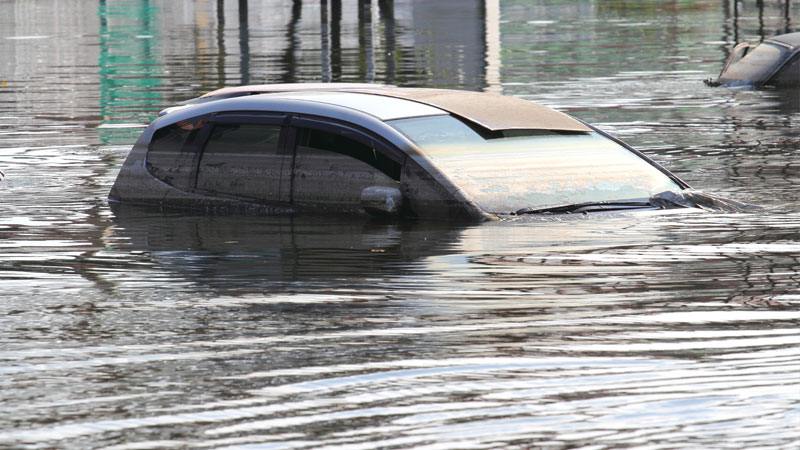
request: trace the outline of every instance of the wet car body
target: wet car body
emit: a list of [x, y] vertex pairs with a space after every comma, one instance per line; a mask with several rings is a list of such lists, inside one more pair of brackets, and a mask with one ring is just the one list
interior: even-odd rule
[[364, 214], [461, 221], [480, 221], [533, 213], [566, 213], [696, 206], [682, 196], [688, 185], [639, 152], [577, 119], [523, 99], [476, 92], [367, 85], [255, 85], [222, 89], [164, 111], [141, 135], [125, 162], [109, 195], [111, 202], [271, 215], [316, 214]]
[[766, 87], [785, 88], [800, 87], [800, 32], [775, 36], [765, 40], [759, 44], [740, 43], [734, 47], [718, 78], [707, 83], [714, 86], [722, 85], [731, 87], [742, 86], [758, 88]]

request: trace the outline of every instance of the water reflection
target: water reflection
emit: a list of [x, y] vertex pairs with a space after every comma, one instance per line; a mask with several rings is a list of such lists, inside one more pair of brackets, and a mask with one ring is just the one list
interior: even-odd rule
[[[310, 448], [332, 445], [391, 446], [453, 441], [452, 449], [476, 442], [497, 446], [556, 440], [564, 445], [583, 446], [588, 435], [603, 448], [615, 448], [639, 437], [647, 442], [716, 440], [720, 429], [739, 440], [752, 438], [753, 403], [761, 406], [758, 435], [767, 431], [776, 446], [793, 442], [798, 431], [771, 417], [792, 415], [800, 401], [796, 395], [798, 360], [797, 243], [792, 232], [800, 218], [788, 215], [773, 223], [769, 218], [699, 214], [639, 215], [537, 219], [457, 229], [357, 222], [161, 215], [132, 208], [117, 209], [100, 251], [83, 261], [84, 270], [112, 283], [114, 291], [90, 304], [76, 299], [92, 291], [85, 288], [47, 310], [48, 317], [62, 322], [56, 330], [15, 329], [34, 344], [15, 343], [0, 352], [2, 380], [15, 388], [3, 390], [3, 409], [21, 425], [0, 431], [0, 442], [40, 444], [56, 442], [165, 446], [158, 427], [170, 426], [170, 445], [221, 446], [271, 442]], [[83, 382], [55, 400], [40, 389], [73, 386], [76, 374]], [[35, 420], [44, 407], [64, 418], [53, 423]], [[42, 332], [62, 341], [55, 348], [41, 345]]]
[[395, 8], [394, 0], [378, 0], [380, 25], [383, 30], [383, 37], [385, 49], [383, 53], [385, 57], [385, 68], [386, 84], [395, 84], [397, 68], [397, 44], [396, 33]]
[[[219, 83], [224, 83], [225, 77], [225, 0], [217, 0], [216, 12], [217, 20], [216, 36], [217, 54], [216, 64], [217, 68], [217, 76]], [[218, 85], [219, 89], [224, 86]]]
[[[740, 21], [743, 17], [747, 19], [752, 19], [754, 9], [757, 19], [757, 35], [761, 42], [765, 38], [775, 35], [793, 32], [791, 13], [791, 0], [783, 0], [771, 2], [762, 0], [757, 0], [753, 2], [726, 1], [722, 2], [725, 18], [725, 42], [740, 43]], [[775, 19], [771, 20], [772, 29], [767, 30], [767, 14]], [[732, 25], [729, 29], [728, 24]]]
[[163, 214], [117, 204], [114, 209], [113, 226], [102, 236], [107, 245], [117, 246], [122, 243], [125, 251], [146, 253], [172, 276], [212, 288], [218, 293], [242, 293], [242, 281], [257, 281], [249, 289], [255, 292], [282, 291], [286, 283], [298, 280], [333, 281], [341, 277], [352, 279], [386, 276], [404, 276], [406, 268], [415, 268], [415, 262], [448, 250], [459, 234], [459, 229], [445, 224], [420, 224], [414, 223], [384, 224], [367, 220], [317, 217], [275, 218], [228, 216], [192, 216], [185, 213]]
[[[238, 5], [239, 29], [239, 45], [240, 61], [241, 85], [250, 84], [250, 61], [251, 57], [250, 52], [249, 21], [248, 5], [247, 0], [239, 0]], [[300, 0], [295, 0], [295, 4]]]
[[[122, 111], [146, 111], [155, 109], [163, 105], [164, 100], [157, 90], [162, 76], [161, 63], [156, 53], [154, 41], [160, 40], [157, 22], [157, 10], [149, 0], [127, 0], [110, 2], [100, 0], [98, 4], [99, 30], [99, 49], [98, 64], [100, 79], [99, 108], [103, 124], [112, 124], [120, 122], [117, 118]], [[131, 141], [139, 131], [135, 129], [130, 133], [121, 134], [118, 129], [110, 133], [101, 127], [100, 136], [104, 144], [126, 143]]]

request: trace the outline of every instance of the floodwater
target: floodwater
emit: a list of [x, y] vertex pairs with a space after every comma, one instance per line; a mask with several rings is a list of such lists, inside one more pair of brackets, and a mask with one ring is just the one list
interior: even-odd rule
[[[798, 448], [800, 440], [800, 148], [800, 93], [709, 88], [701, 80], [717, 75], [731, 43], [796, 29], [800, 3], [779, 1], [635, 1], [475, 0], [342, 2], [252, 1], [244, 22], [234, 2], [146, 0], [0, 0], [0, 196], [0, 448], [138, 449], [195, 448], [271, 449], [398, 448]], [[592, 122], [637, 146], [697, 188], [764, 206], [762, 212], [592, 215], [457, 227], [433, 224], [381, 224], [332, 218], [207, 217], [109, 206], [105, 197], [134, 139], [159, 109], [222, 85], [319, 80], [388, 82], [400, 85], [457, 87], [501, 92], [544, 103]]]

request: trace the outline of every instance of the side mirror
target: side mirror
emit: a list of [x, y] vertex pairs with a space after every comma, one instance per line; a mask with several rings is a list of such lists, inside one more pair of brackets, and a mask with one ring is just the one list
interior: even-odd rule
[[403, 199], [402, 194], [399, 189], [390, 187], [376, 186], [370, 186], [362, 190], [360, 200], [361, 205], [368, 214], [376, 216], [395, 216], [399, 214]]

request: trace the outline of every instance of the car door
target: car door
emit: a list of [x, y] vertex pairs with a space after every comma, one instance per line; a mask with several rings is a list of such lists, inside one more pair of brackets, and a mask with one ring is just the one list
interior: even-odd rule
[[221, 114], [211, 118], [208, 137], [203, 147], [197, 171], [196, 190], [207, 195], [227, 197], [235, 197], [241, 200], [275, 204], [289, 204], [291, 195], [290, 182], [292, 159], [291, 149], [286, 147], [284, 121], [286, 116], [278, 115]]
[[401, 171], [404, 155], [376, 138], [349, 125], [299, 117], [294, 117], [291, 122], [295, 152], [294, 165], [292, 175], [292, 203], [301, 209], [334, 212], [362, 212], [361, 193], [365, 188], [373, 186], [399, 188]]

